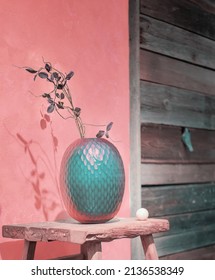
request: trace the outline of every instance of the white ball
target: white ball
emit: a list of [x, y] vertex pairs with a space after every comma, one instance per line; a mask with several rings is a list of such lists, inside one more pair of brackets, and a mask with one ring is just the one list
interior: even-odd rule
[[137, 220], [142, 220], [142, 221], [147, 219], [149, 215], [149, 214], [148, 210], [144, 208], [141, 208], [136, 211], [136, 216]]

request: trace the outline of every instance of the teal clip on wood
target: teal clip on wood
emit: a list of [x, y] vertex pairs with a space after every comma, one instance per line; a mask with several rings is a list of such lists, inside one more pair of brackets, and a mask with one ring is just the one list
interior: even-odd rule
[[182, 141], [187, 149], [190, 151], [188, 152], [192, 152], [194, 151], [191, 139], [191, 133], [189, 129], [187, 128], [183, 128], [182, 135], [181, 137]]

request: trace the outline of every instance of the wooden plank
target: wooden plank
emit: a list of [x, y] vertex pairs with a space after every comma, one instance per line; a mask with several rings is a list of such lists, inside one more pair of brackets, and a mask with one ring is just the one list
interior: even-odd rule
[[[139, 53], [140, 52], [139, 45], [139, 30], [140, 32], [139, 23], [139, 0], [129, 0], [129, 72], [130, 94], [130, 149], [132, 152], [130, 158], [130, 167], [129, 186], [140, 186], [141, 184], [140, 174], [141, 166], [140, 162], [141, 157], [140, 144], [140, 77], [139, 70], [140, 66]], [[130, 187], [131, 203], [130, 209], [132, 217], [135, 215], [136, 207], [140, 208], [141, 204], [141, 199], [140, 188], [134, 188]], [[131, 254], [133, 259], [141, 259], [143, 255], [140, 242], [138, 239], [133, 239], [131, 246]]]
[[[186, 233], [187, 231], [194, 230], [198, 230], [204, 228], [210, 224], [214, 224], [215, 218], [215, 210], [213, 209], [211, 210], [207, 210], [192, 212], [167, 216], [163, 216], [160, 218], [167, 218], [170, 224], [170, 230], [166, 232], [154, 234], [154, 237], [157, 238], [162, 236], [173, 235], [182, 233]], [[153, 210], [155, 214], [154, 216], [157, 216], [157, 214], [156, 210], [157, 209]], [[160, 212], [158, 215], [159, 216]]]
[[143, 124], [141, 127], [141, 163], [172, 163], [177, 164], [186, 163], [215, 163], [215, 131], [204, 130], [198, 129], [190, 129], [191, 140], [194, 151], [190, 152], [185, 146], [181, 139], [183, 131], [181, 127], [163, 125], [147, 124]]
[[37, 243], [38, 242], [32, 241], [24, 240], [24, 245], [22, 259], [25, 260], [32, 260], [34, 259], [35, 251]]
[[145, 259], [148, 260], [158, 260], [158, 256], [156, 248], [154, 241], [154, 239], [152, 235], [148, 235], [146, 236], [140, 236], [142, 244], [143, 249], [145, 254]]
[[210, 13], [215, 13], [215, 5], [214, 0], [189, 0], [199, 6], [201, 9]]
[[[28, 224], [7, 225], [3, 225], [2, 230], [2, 235], [3, 237], [19, 239], [25, 239], [29, 241], [65, 241], [74, 243], [79, 244], [83, 244], [86, 242], [108, 242], [116, 239], [127, 238], [132, 238], [137, 237], [141, 235], [147, 235], [156, 233], [162, 231], [167, 231], [169, 228], [169, 222], [165, 219], [148, 219], [145, 221], [140, 221], [135, 218], [124, 218], [118, 219], [118, 218], [109, 222], [103, 223], [102, 226], [99, 224], [81, 224], [71, 219], [49, 222], [32, 223]], [[64, 236], [64, 239], [61, 237]]]
[[175, 87], [163, 85], [158, 84], [149, 82], [141, 81], [141, 122], [146, 122], [155, 123], [197, 128], [208, 129], [215, 130], [215, 96], [207, 96], [198, 92], [181, 89]]
[[215, 67], [215, 41], [209, 39], [198, 35], [164, 22], [151, 18], [147, 16], [140, 16], [140, 44], [141, 48], [159, 53], [189, 62], [206, 67], [214, 69]]
[[189, 231], [185, 233], [174, 235], [168, 236], [164, 236], [159, 238], [155, 238], [155, 242], [158, 253], [159, 256], [163, 256], [194, 249], [200, 248], [205, 246], [209, 246], [215, 244], [215, 225], [213, 225], [215, 224], [209, 225], [204, 228], [197, 230]]
[[[179, 185], [158, 186], [148, 187], [142, 187], [141, 194], [142, 192], [142, 207], [147, 208], [149, 212], [151, 217], [156, 216], [156, 217], [163, 216], [181, 214], [190, 212], [211, 210], [215, 209], [215, 184], [211, 183], [206, 184], [201, 184]], [[215, 212], [211, 212], [211, 214], [207, 212], [207, 215], [213, 217]], [[188, 218], [196, 219], [196, 215]]]
[[211, 246], [208, 246], [203, 248], [191, 250], [175, 254], [168, 255], [166, 256], [160, 257], [161, 260], [215, 260], [215, 245]]
[[197, 66], [171, 58], [144, 50], [140, 50], [140, 79], [143, 80], [157, 83], [166, 85], [173, 86], [185, 89], [205, 93], [211, 95], [215, 95], [215, 71], [204, 68]]
[[81, 253], [82, 253], [84, 257], [83, 259], [86, 260], [101, 260], [102, 258], [102, 251], [101, 242], [87, 242], [81, 245]]
[[[174, 25], [196, 33], [215, 40], [215, 15], [211, 8], [208, 10], [199, 5], [188, 0], [162, 0], [162, 5], [160, 0], [140, 0], [140, 11], [141, 13]], [[197, 3], [200, 0], [196, 0]], [[203, 0], [200, 2], [204, 2]]]
[[[156, 245], [164, 239], [160, 237], [166, 237], [166, 249], [164, 243], [162, 249], [158, 249], [159, 256], [161, 254], [171, 254], [179, 249], [180, 249], [181, 244], [186, 244], [181, 246], [188, 246], [182, 249], [185, 250], [190, 250], [190, 245], [192, 246], [192, 250], [200, 245], [198, 240], [201, 239], [201, 246], [210, 245], [215, 243], [214, 238], [211, 232], [215, 232], [215, 209], [207, 211], [198, 211], [198, 212], [176, 215], [169, 216], [165, 216], [169, 221], [171, 226], [169, 231], [164, 235], [159, 235], [155, 234], [154, 237], [156, 241]], [[168, 251], [162, 252], [168, 248], [168, 236], [171, 241], [172, 238], [177, 240], [170, 252]], [[196, 234], [200, 236], [198, 237], [194, 236], [194, 239], [191, 238], [191, 244], [185, 243], [184, 238], [186, 240], [188, 234], [188, 239], [189, 237]]]
[[141, 185], [158, 185], [173, 184], [196, 183], [211, 182], [215, 181], [215, 164], [141, 164]]

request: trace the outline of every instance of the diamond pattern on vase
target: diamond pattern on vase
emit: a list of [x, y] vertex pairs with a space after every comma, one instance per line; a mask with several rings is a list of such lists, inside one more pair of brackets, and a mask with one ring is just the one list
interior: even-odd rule
[[125, 178], [123, 163], [120, 154], [114, 145], [105, 139], [91, 138], [84, 138], [77, 140], [68, 147], [62, 159], [60, 174], [60, 182], [62, 195], [65, 206], [70, 216], [82, 223], [94, 223], [105, 222], [113, 218], [119, 210], [122, 200], [124, 192]]

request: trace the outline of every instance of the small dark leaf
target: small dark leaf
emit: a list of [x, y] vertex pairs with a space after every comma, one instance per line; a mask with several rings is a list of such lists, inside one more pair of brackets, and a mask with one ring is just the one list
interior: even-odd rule
[[66, 80], [63, 84], [58, 84], [57, 89], [61, 89], [59, 90], [63, 89], [66, 84]]
[[81, 108], [77, 107], [75, 107], [74, 111], [78, 113], [81, 111]]
[[62, 84], [58, 84], [57, 89], [63, 89], [64, 85]]
[[52, 104], [48, 106], [47, 111], [48, 113], [52, 113], [53, 112], [55, 107], [54, 104]]
[[53, 72], [50, 77], [50, 79], [52, 82], [55, 78]]
[[75, 117], [76, 115], [77, 117], [80, 116], [81, 110], [79, 107], [76, 107], [74, 110]]
[[75, 72], [71, 71], [66, 75], [66, 80], [69, 80], [73, 77], [74, 73]]
[[35, 81], [37, 77], [37, 73], [34, 77], [34, 81]]
[[26, 68], [25, 70], [33, 74], [37, 73], [37, 71], [31, 68]]
[[64, 99], [65, 96], [63, 92], [62, 91], [60, 95], [57, 91], [56, 96], [57, 98]]
[[51, 70], [51, 65], [47, 63], [45, 64], [45, 68], [49, 73]]
[[50, 98], [50, 94], [46, 93], [45, 93], [41, 96], [45, 98]]
[[113, 122], [111, 122], [107, 125], [106, 130], [106, 131], [110, 131], [113, 125]]
[[64, 103], [59, 101], [57, 104], [56, 104], [59, 109], [64, 109], [63, 103], [64, 105]]
[[57, 72], [53, 72], [52, 75], [54, 78], [54, 79], [58, 80], [59, 78], [59, 76]]
[[54, 103], [53, 99], [49, 97], [48, 100], [49, 103], [54, 105]]
[[38, 74], [40, 78], [45, 79], [49, 78], [48, 77], [48, 74], [44, 72], [39, 72]]
[[96, 136], [97, 138], [101, 138], [105, 133], [105, 131], [100, 130], [97, 134]]

